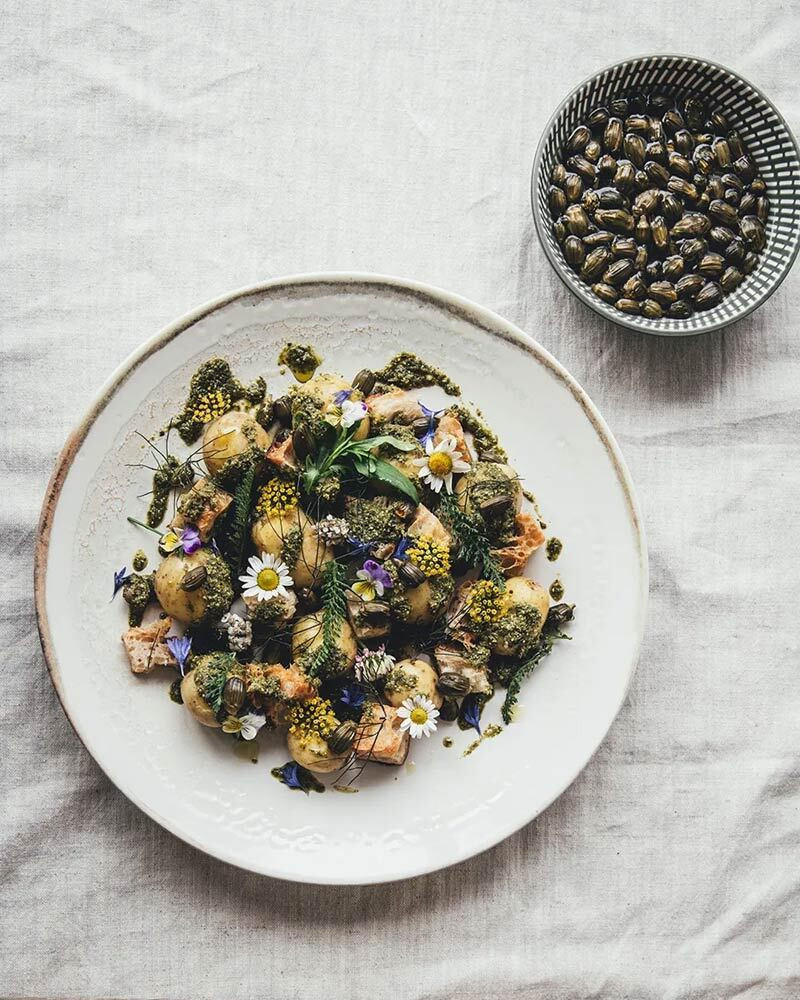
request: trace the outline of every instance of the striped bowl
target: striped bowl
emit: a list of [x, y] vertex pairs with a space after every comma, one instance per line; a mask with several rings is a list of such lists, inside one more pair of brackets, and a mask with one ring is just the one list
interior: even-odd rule
[[[789, 272], [800, 247], [800, 157], [796, 141], [783, 117], [761, 91], [731, 71], [717, 64], [685, 56], [648, 56], [616, 64], [585, 80], [562, 102], [548, 122], [535, 154], [531, 182], [532, 209], [538, 237], [553, 268], [568, 288], [597, 313], [618, 324], [643, 332], [671, 336], [687, 336], [719, 329], [751, 313], [769, 297]], [[620, 96], [631, 96], [654, 91], [677, 96], [694, 93], [725, 114], [739, 133], [767, 186], [770, 209], [766, 226], [767, 242], [755, 270], [714, 308], [685, 319], [652, 319], [622, 313], [596, 296], [568, 265], [551, 229], [553, 220], [546, 200], [550, 176], [567, 137], [592, 108]]]

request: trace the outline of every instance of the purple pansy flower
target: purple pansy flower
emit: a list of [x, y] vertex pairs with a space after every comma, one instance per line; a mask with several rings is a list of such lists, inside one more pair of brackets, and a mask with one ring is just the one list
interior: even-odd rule
[[373, 601], [377, 597], [383, 596], [384, 591], [393, 587], [392, 579], [386, 570], [375, 560], [369, 559], [364, 562], [362, 569], [356, 573], [357, 580], [352, 586], [352, 590], [367, 602]]
[[127, 583], [131, 576], [127, 572], [127, 567], [124, 567], [119, 571], [114, 572], [114, 579], [112, 601], [120, 589]]
[[191, 651], [192, 641], [191, 637], [181, 636], [169, 636], [166, 640], [166, 644], [170, 652], [177, 662], [182, 676], [185, 676], [185, 666]]
[[469, 695], [462, 701], [460, 716], [463, 722], [475, 729], [481, 736], [480, 718], [481, 710], [481, 706], [479, 701], [475, 695]]
[[185, 554], [190, 555], [202, 547], [202, 541], [198, 529], [191, 525], [182, 529], [180, 536], [181, 545]]

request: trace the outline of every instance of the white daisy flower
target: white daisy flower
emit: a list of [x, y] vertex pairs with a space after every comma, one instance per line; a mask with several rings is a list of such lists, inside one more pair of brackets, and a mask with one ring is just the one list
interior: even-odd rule
[[423, 695], [419, 694], [404, 701], [402, 705], [398, 710], [398, 716], [403, 720], [400, 727], [402, 731], [409, 731], [411, 738], [429, 737], [436, 729], [439, 712], [435, 707], [432, 701]]
[[454, 473], [464, 473], [469, 471], [470, 467], [462, 458], [457, 446], [456, 437], [449, 435], [434, 446], [432, 437], [425, 442], [426, 457], [414, 460], [414, 464], [420, 467], [420, 477], [425, 480], [434, 492], [439, 493], [444, 485], [447, 493], [452, 493], [452, 479]]
[[288, 597], [287, 588], [293, 587], [293, 580], [286, 565], [275, 556], [262, 552], [260, 557], [251, 556], [248, 562], [248, 571], [239, 577], [243, 587], [242, 591], [243, 597], [254, 597], [261, 601], [268, 601], [278, 597]]

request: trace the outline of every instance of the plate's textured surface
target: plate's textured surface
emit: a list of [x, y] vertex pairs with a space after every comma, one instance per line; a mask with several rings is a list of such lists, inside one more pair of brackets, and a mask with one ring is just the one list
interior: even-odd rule
[[[214, 304], [165, 332], [119, 372], [67, 453], [46, 509], [40, 572], [39, 610], [51, 668], [64, 706], [81, 738], [110, 777], [138, 804], [174, 832], [211, 853], [252, 870], [298, 880], [326, 882], [372, 882], [412, 875], [455, 862], [492, 844], [537, 814], [574, 778], [601, 741], [627, 690], [642, 630], [646, 589], [646, 557], [630, 485], [613, 442], [584, 394], [548, 355], [499, 317], [444, 294], [379, 279], [321, 277], [274, 283]], [[555, 566], [538, 552], [528, 572], [547, 585], [558, 575], [579, 609], [572, 642], [557, 649], [524, 690], [520, 720], [466, 759], [460, 753], [471, 738], [452, 726], [457, 748], [445, 750], [439, 737], [413, 745], [413, 769], [367, 768], [359, 795], [304, 796], [291, 793], [269, 777], [269, 768], [288, 759], [282, 738], [267, 735], [258, 767], [240, 762], [220, 735], [197, 725], [166, 697], [167, 677], [136, 678], [129, 673], [118, 638], [126, 620], [123, 604], [107, 602], [110, 576], [141, 543], [156, 557], [149, 537], [124, 521], [126, 512], [141, 517], [148, 473], [133, 466], [148, 459], [139, 432], [152, 433], [180, 408], [191, 373], [206, 358], [222, 353], [245, 380], [262, 373], [275, 393], [290, 379], [277, 368], [278, 350], [289, 339], [314, 344], [328, 368], [350, 374], [367, 365], [378, 367], [402, 346], [447, 369], [498, 430], [515, 465], [536, 494], [550, 529], [565, 541], [564, 554]], [[97, 626], [88, 631], [81, 625], [88, 609]], [[494, 699], [487, 721], [497, 717], [500, 699]]]
[[[733, 72], [711, 62], [680, 56], [654, 56], [617, 63], [583, 82], [559, 106], [544, 131], [536, 154], [531, 181], [531, 195], [536, 229], [550, 263], [564, 283], [590, 307], [613, 322], [641, 331], [674, 336], [692, 335], [722, 327], [751, 312], [770, 296], [791, 268], [800, 246], [800, 158], [797, 145], [784, 119], [764, 94]], [[627, 315], [600, 300], [567, 264], [553, 233], [551, 213], [546, 200], [551, 170], [558, 161], [567, 136], [593, 108], [617, 97], [653, 92], [678, 96], [692, 93], [708, 101], [710, 108], [722, 111], [740, 134], [767, 186], [770, 208], [767, 226], [767, 244], [754, 271], [716, 307], [682, 320], [672, 319], [650, 320], [644, 317]]]

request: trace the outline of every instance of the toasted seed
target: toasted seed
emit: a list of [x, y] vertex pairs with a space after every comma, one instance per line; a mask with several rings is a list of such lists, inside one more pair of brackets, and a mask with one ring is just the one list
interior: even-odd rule
[[696, 212], [686, 212], [672, 227], [671, 234], [673, 239], [677, 240], [689, 237], [696, 237], [704, 235], [709, 231], [711, 225], [709, 220], [706, 216]]
[[184, 575], [180, 585], [182, 590], [187, 591], [193, 591], [201, 587], [206, 580], [208, 575], [207, 570], [205, 566], [199, 566], [190, 570]]
[[587, 214], [581, 206], [573, 204], [569, 206], [564, 214], [567, 220], [567, 228], [571, 234], [582, 237], [588, 234], [589, 230], [589, 219]]
[[613, 239], [611, 246], [612, 253], [617, 257], [633, 259], [636, 255], [637, 249], [636, 241], [631, 238], [618, 236]]
[[721, 226], [715, 226], [708, 232], [710, 242], [718, 246], [727, 247], [734, 238], [736, 234], [729, 228]]
[[593, 184], [596, 176], [596, 167], [584, 157], [581, 155], [574, 155], [567, 160], [566, 164], [569, 169], [580, 176], [585, 183], [590, 185]]
[[728, 119], [723, 113], [716, 109], [709, 117], [710, 126], [723, 133], [727, 133], [730, 127]]
[[722, 184], [725, 188], [733, 188], [737, 190], [741, 196], [745, 188], [742, 181], [736, 174], [729, 171], [723, 174], [720, 179]]
[[741, 271], [734, 266], [729, 266], [723, 273], [720, 279], [720, 286], [723, 292], [727, 293], [733, 291], [741, 282], [744, 276]]
[[648, 160], [644, 165], [644, 171], [650, 181], [663, 186], [667, 184], [670, 179], [670, 173], [666, 167], [654, 160]]
[[479, 508], [484, 516], [490, 515], [494, 515], [507, 511], [513, 504], [513, 497], [507, 493], [499, 493], [480, 502]]
[[766, 223], [769, 212], [769, 199], [763, 195], [757, 198], [756, 211], [756, 216], [762, 224]]
[[640, 300], [645, 298], [648, 290], [647, 285], [640, 274], [632, 274], [625, 282], [622, 287], [622, 293], [625, 297]]
[[668, 191], [661, 194], [661, 205], [662, 213], [666, 219], [669, 225], [672, 225], [680, 219], [683, 211], [683, 207], [681, 203], [674, 193]]
[[645, 149], [645, 159], [648, 160], [652, 159], [665, 165], [668, 163], [668, 152], [667, 148], [663, 142], [659, 140], [647, 143]]
[[625, 121], [625, 127], [628, 132], [639, 133], [645, 135], [649, 132], [650, 124], [650, 120], [646, 115], [634, 114], [627, 117]]
[[564, 242], [567, 234], [567, 229], [562, 216], [553, 224], [553, 232], [557, 242], [560, 244]]
[[659, 249], [662, 250], [667, 246], [669, 238], [669, 231], [664, 217], [659, 215], [654, 218], [651, 223], [651, 233], [654, 245]]
[[597, 140], [593, 139], [587, 143], [583, 156], [592, 163], [597, 164], [602, 154], [602, 146]]
[[622, 209], [598, 209], [595, 215], [595, 220], [600, 228], [607, 228], [617, 232], [632, 233], [634, 226], [634, 220], [632, 215], [628, 212]]
[[682, 155], [688, 156], [693, 152], [694, 146], [694, 141], [691, 134], [688, 130], [682, 129], [675, 133], [674, 138], [675, 150]]
[[687, 274], [678, 280], [675, 287], [677, 293], [680, 298], [690, 298], [697, 294], [703, 286], [705, 282], [702, 276], [698, 274]]
[[672, 255], [664, 260], [662, 271], [665, 279], [676, 283], [683, 275], [685, 266], [683, 258], [679, 255]]
[[578, 125], [573, 131], [568, 138], [565, 147], [568, 152], [582, 152], [591, 137], [589, 128], [583, 125]]
[[663, 310], [661, 305], [653, 299], [647, 298], [641, 303], [641, 311], [642, 315], [648, 318], [657, 319], [663, 317]]
[[766, 242], [766, 234], [763, 225], [757, 216], [751, 215], [747, 215], [742, 218], [740, 225], [742, 236], [750, 248], [757, 252], [763, 249]]
[[569, 202], [574, 203], [579, 200], [583, 192], [583, 183], [581, 177], [570, 171], [566, 176], [563, 187]]
[[225, 681], [222, 692], [222, 704], [228, 715], [235, 716], [245, 700], [246, 690], [245, 684], [242, 678], [235, 676], [231, 676]]
[[745, 154], [736, 159], [733, 165], [733, 169], [745, 183], [751, 182], [755, 175], [755, 164], [749, 155]]
[[740, 216], [750, 215], [756, 212], [758, 201], [757, 197], [748, 191], [741, 198], [738, 208], [738, 212]]
[[462, 674], [451, 672], [445, 672], [440, 675], [436, 682], [436, 686], [439, 693], [445, 696], [456, 697], [461, 697], [467, 694], [470, 689], [470, 682], [468, 678]]
[[744, 260], [747, 250], [744, 240], [740, 237], [735, 237], [728, 245], [723, 252], [726, 259], [729, 263], [738, 265]]
[[351, 720], [347, 720], [335, 728], [326, 740], [329, 749], [336, 755], [341, 755], [347, 752], [354, 742], [357, 730], [356, 723]]
[[660, 279], [662, 276], [663, 267], [662, 262], [658, 260], [655, 260], [646, 265], [645, 272], [648, 279], [652, 281]]
[[719, 138], [712, 143], [712, 146], [718, 166], [723, 169], [727, 167], [731, 164], [731, 153], [729, 144], [725, 139]]
[[564, 180], [565, 182], [567, 172], [565, 166], [561, 163], [556, 163], [551, 172], [551, 183], [558, 186], [563, 186]]
[[583, 241], [586, 247], [591, 250], [597, 247], [610, 245], [615, 238], [613, 234], [606, 230], [598, 230], [597, 232], [587, 235]]
[[708, 212], [711, 218], [716, 222], [725, 227], [734, 228], [738, 222], [738, 217], [735, 209], [722, 200], [715, 199], [709, 203]]
[[695, 202], [699, 196], [699, 192], [696, 186], [683, 178], [673, 176], [668, 178], [667, 187], [669, 191], [678, 196]]
[[745, 150], [738, 131], [731, 129], [728, 134], [727, 139], [730, 149], [732, 158], [737, 159], [744, 155]]
[[640, 311], [640, 304], [637, 300], [628, 298], [619, 298], [614, 304], [616, 308], [620, 311], [631, 314], [638, 314]]
[[633, 164], [628, 160], [618, 160], [616, 171], [613, 178], [613, 184], [618, 188], [624, 189], [633, 185], [636, 171]]
[[634, 259], [634, 265], [637, 270], [641, 271], [647, 266], [648, 260], [648, 252], [646, 246], [639, 246], [637, 250], [636, 256]]
[[668, 315], [670, 318], [683, 319], [688, 318], [692, 315], [693, 311], [692, 307], [688, 301], [684, 299], [671, 304], [668, 310]]
[[670, 172], [674, 175], [681, 176], [687, 179], [691, 177], [694, 172], [693, 164], [684, 156], [678, 152], [671, 152], [668, 156], [668, 165]]
[[553, 185], [548, 189], [548, 203], [552, 214], [555, 216], [561, 215], [565, 210], [568, 204], [566, 193], [560, 187]]
[[674, 286], [670, 281], [654, 281], [650, 286], [649, 291], [649, 296], [664, 306], [667, 306], [676, 301], [677, 297], [677, 293]]
[[725, 189], [722, 196], [726, 202], [736, 208], [738, 208], [740, 201], [740, 197], [739, 192], [732, 188], [728, 189]]
[[615, 303], [619, 295], [619, 291], [612, 286], [603, 283], [597, 283], [592, 285], [592, 291], [600, 298], [604, 301], [610, 304]]
[[704, 309], [711, 308], [719, 304], [722, 299], [722, 290], [719, 284], [713, 281], [708, 281], [695, 297], [694, 301], [696, 309]]
[[695, 148], [692, 155], [692, 161], [697, 171], [706, 175], [710, 173], [715, 161], [715, 157], [710, 145], [703, 143], [699, 143]]
[[599, 174], [604, 176], [611, 175], [616, 171], [617, 160], [609, 154], [603, 154], [597, 162], [598, 175]]
[[714, 132], [696, 132], [694, 135], [695, 142], [700, 145], [706, 145], [710, 147], [715, 137]]
[[273, 419], [277, 420], [285, 425], [290, 426], [292, 422], [292, 405], [289, 396], [283, 396], [276, 399], [273, 403], [273, 408], [272, 413]]
[[634, 270], [634, 266], [632, 261], [625, 259], [620, 259], [611, 264], [605, 271], [602, 277], [603, 283], [616, 286], [624, 283], [632, 274]]
[[604, 106], [598, 106], [591, 111], [587, 117], [587, 122], [590, 127], [597, 129], [604, 128], [609, 118], [609, 114], [608, 109]]
[[725, 265], [724, 257], [721, 254], [713, 252], [707, 252], [701, 259], [697, 266], [698, 273], [707, 278], [716, 278], [720, 276]]
[[315, 442], [311, 431], [307, 423], [304, 422], [297, 425], [292, 433], [292, 446], [295, 456], [302, 461], [314, 452], [315, 448]]
[[582, 241], [578, 236], [570, 235], [565, 241], [563, 249], [565, 258], [568, 264], [575, 270], [579, 270], [584, 262], [586, 255], [585, 247]]
[[612, 114], [624, 117], [629, 113], [629, 101], [625, 98], [616, 98], [611, 101], [609, 106]]
[[650, 238], [650, 224], [646, 216], [642, 215], [636, 220], [634, 231], [635, 239], [641, 244], [647, 243]]
[[754, 271], [758, 263], [758, 256], [752, 252], [747, 252], [741, 266], [741, 269], [745, 275], [748, 275]]
[[700, 128], [706, 119], [706, 111], [704, 103], [697, 96], [689, 96], [684, 103], [684, 108], [686, 121], [690, 128], [695, 130]]
[[707, 212], [708, 206], [711, 200], [706, 192], [703, 192], [697, 200], [695, 207], [699, 212], [703, 213]]
[[637, 191], [641, 192], [651, 187], [652, 183], [646, 172], [642, 169], [635, 171], [634, 178], [634, 186]]
[[603, 135], [603, 144], [606, 151], [610, 153], [615, 154], [619, 152], [622, 146], [623, 138], [623, 130], [622, 121], [617, 117], [611, 117], [606, 124]]
[[625, 134], [623, 142], [623, 149], [626, 156], [637, 167], [643, 167], [645, 160], [646, 143], [643, 137], [633, 132], [629, 132]]
[[705, 253], [708, 245], [705, 240], [698, 238], [685, 240], [681, 245], [680, 252], [685, 261], [689, 262]]
[[681, 130], [684, 130], [685, 123], [683, 117], [677, 109], [672, 108], [664, 112], [661, 119], [665, 128], [669, 133], [674, 134]]
[[368, 369], [362, 369], [357, 373], [352, 382], [353, 388], [359, 391], [365, 396], [369, 396], [375, 385], [377, 377], [374, 372]]
[[596, 281], [613, 259], [612, 254], [606, 247], [598, 247], [587, 255], [580, 273], [580, 277], [585, 281], [590, 282]]
[[661, 201], [661, 192], [656, 188], [650, 188], [639, 193], [634, 200], [632, 208], [634, 215], [645, 214], [649, 215], [658, 209]]
[[609, 186], [605, 186], [595, 189], [594, 193], [598, 196], [601, 208], [620, 208], [624, 207], [622, 194], [616, 188]]
[[751, 193], [758, 195], [762, 195], [766, 194], [766, 184], [762, 177], [755, 177], [749, 185]]
[[708, 178], [703, 174], [699, 173], [695, 173], [692, 178], [692, 182], [699, 192], [707, 192], [708, 184]]
[[595, 190], [586, 190], [581, 199], [581, 205], [589, 215], [592, 215], [600, 205], [600, 201]]

